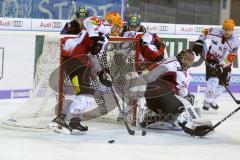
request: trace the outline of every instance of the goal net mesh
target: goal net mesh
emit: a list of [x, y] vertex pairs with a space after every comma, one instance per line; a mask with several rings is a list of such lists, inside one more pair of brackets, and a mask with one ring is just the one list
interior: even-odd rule
[[[68, 115], [68, 118], [72, 117], [68, 112], [69, 107], [74, 97], [74, 88], [69, 77], [64, 72], [60, 65], [63, 58], [61, 56], [61, 42], [60, 38], [56, 37], [45, 36], [44, 39], [43, 50], [41, 55], [37, 62], [34, 83], [30, 97], [15, 113], [11, 114], [9, 119], [3, 122], [4, 125], [16, 127], [36, 129], [45, 129], [52, 120], [58, 114], [59, 109]], [[129, 88], [134, 87], [135, 83], [134, 78], [138, 77], [136, 70], [139, 57], [139, 42], [133, 38], [110, 38], [110, 40], [105, 47], [103, 52], [100, 56], [100, 61], [104, 67], [109, 69], [113, 79], [113, 85], [117, 93], [120, 104], [124, 111], [124, 113], [128, 118], [128, 122], [135, 123], [136, 116], [137, 92], [131, 93]], [[118, 111], [117, 105], [109, 88], [101, 84], [97, 76], [92, 76], [90, 86], [95, 90], [94, 95], [95, 101], [92, 106], [86, 110], [83, 116], [83, 121], [94, 120], [108, 122], [114, 122], [121, 121], [121, 117]]]

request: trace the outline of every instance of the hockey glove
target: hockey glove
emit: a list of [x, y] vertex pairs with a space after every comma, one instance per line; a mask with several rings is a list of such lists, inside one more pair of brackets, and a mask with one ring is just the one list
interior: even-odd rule
[[219, 64], [209, 64], [210, 69], [214, 72], [219, 75], [223, 73], [223, 66]]
[[90, 53], [93, 55], [97, 55], [102, 49], [103, 44], [101, 43], [95, 43], [97, 44], [93, 44], [90, 48]]
[[106, 86], [109, 87], [113, 86], [112, 85], [112, 78], [110, 74], [110, 71], [109, 70], [105, 68], [106, 69], [102, 69], [102, 71], [98, 72], [98, 76], [101, 83]]
[[192, 125], [188, 125], [188, 122], [184, 128], [183, 126], [183, 131], [188, 134], [192, 136], [201, 136], [199, 137], [205, 136], [206, 133], [210, 130], [212, 126], [210, 125], [198, 124]]
[[203, 46], [204, 42], [202, 40], [199, 40], [195, 41], [195, 43], [192, 49], [193, 53], [194, 51], [196, 55], [197, 56], [203, 52]]
[[93, 41], [92, 45], [89, 46], [90, 53], [93, 55], [97, 55], [102, 49], [104, 42], [105, 42], [104, 37], [100, 37], [102, 36], [98, 37], [90, 37], [91, 41], [92, 39]]
[[157, 35], [158, 34], [153, 34], [153, 38], [154, 44], [158, 50], [161, 48], [164, 50], [165, 49], [165, 45], [164, 44], [161, 40]]

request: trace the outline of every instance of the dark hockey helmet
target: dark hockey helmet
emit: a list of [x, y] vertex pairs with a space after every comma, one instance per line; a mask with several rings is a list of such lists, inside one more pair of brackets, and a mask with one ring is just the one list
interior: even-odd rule
[[88, 8], [87, 10], [85, 6], [81, 6], [79, 7], [78, 8], [75, 13], [76, 17], [79, 18], [86, 18], [90, 15], [89, 14]]
[[176, 56], [178, 60], [181, 65], [183, 70], [186, 70], [191, 67], [194, 61], [195, 56], [194, 55], [194, 54], [191, 49], [186, 49], [188, 50], [183, 50]]
[[129, 26], [136, 26], [136, 27], [140, 26], [141, 21], [141, 17], [139, 13], [133, 13], [129, 15], [127, 19], [127, 22]]

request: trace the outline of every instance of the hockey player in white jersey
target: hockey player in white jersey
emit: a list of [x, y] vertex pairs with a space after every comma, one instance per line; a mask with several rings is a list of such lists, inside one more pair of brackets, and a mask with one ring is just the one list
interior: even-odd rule
[[238, 48], [240, 44], [238, 38], [234, 32], [235, 22], [231, 19], [226, 19], [223, 24], [222, 28], [215, 28], [205, 29], [200, 36], [193, 47], [193, 51], [197, 54], [202, 54], [204, 48], [204, 44], [207, 39], [211, 40], [211, 44], [206, 52], [206, 73], [207, 87], [204, 100], [204, 104], [203, 109], [205, 110], [209, 110], [209, 108], [217, 109], [220, 107], [216, 104], [216, 100], [221, 94], [225, 90], [224, 86], [228, 86], [230, 78], [231, 71], [231, 67], [233, 62], [237, 56]]
[[188, 86], [190, 82], [191, 78], [189, 69], [194, 61], [194, 54], [190, 49], [181, 51], [176, 57], [170, 57], [163, 60], [155, 63], [144, 70], [142, 74], [144, 78], [148, 83], [147, 88], [145, 94], [146, 101], [147, 103], [147, 107], [156, 113], [161, 115], [161, 113], [174, 115], [174, 118], [173, 118], [178, 125], [183, 128], [184, 132], [191, 135], [200, 136], [204, 134], [212, 126], [211, 122], [207, 120], [201, 119], [194, 109], [191, 103], [191, 97], [194, 98], [188, 90]]
[[90, 86], [90, 75], [99, 75], [99, 80], [102, 84], [107, 85], [110, 83], [108, 79], [109, 75], [101, 76], [100, 75], [109, 74], [103, 71], [96, 56], [102, 50], [104, 46], [108, 41], [109, 36], [111, 32], [111, 27], [114, 26], [117, 20], [121, 20], [119, 14], [114, 12], [110, 12], [107, 18], [108, 21], [105, 21], [104, 19], [94, 16], [86, 18], [83, 23], [86, 30], [82, 30], [79, 35], [75, 38], [68, 38], [61, 40], [63, 41], [62, 56], [66, 57], [70, 57], [79, 60], [77, 64], [79, 66], [71, 67], [73, 72], [76, 68], [74, 67], [81, 67], [83, 70], [83, 77], [79, 77], [80, 81], [80, 91], [78, 95], [74, 98], [72, 103], [69, 107], [69, 111], [73, 117], [68, 125], [66, 121], [65, 122], [66, 114], [62, 113], [56, 117], [53, 121], [64, 127], [68, 128], [70, 130], [76, 129], [82, 131], [87, 131], [89, 127], [81, 125], [81, 118], [86, 108], [91, 107], [94, 100], [92, 95], [93, 91]]

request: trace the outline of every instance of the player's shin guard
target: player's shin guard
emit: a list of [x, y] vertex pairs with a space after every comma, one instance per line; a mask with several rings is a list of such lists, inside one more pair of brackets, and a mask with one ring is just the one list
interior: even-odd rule
[[204, 99], [204, 104], [203, 108], [204, 110], [208, 110], [210, 107], [216, 109], [218, 108], [217, 104], [214, 102], [217, 88], [219, 81], [219, 79], [215, 77], [210, 77], [212, 78], [209, 78], [207, 82], [207, 86]]

